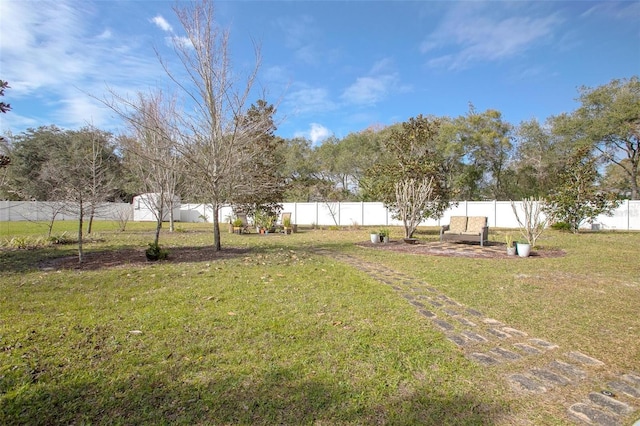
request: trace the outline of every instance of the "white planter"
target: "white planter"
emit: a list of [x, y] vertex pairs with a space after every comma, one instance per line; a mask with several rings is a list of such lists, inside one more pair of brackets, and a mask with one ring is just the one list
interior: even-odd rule
[[375, 244], [380, 243], [380, 238], [378, 233], [372, 233], [370, 234], [371, 242]]
[[514, 246], [510, 247], [507, 247], [507, 255], [511, 256], [515, 256], [516, 254], [516, 247]]
[[531, 248], [530, 244], [526, 243], [516, 243], [518, 256], [523, 257], [529, 257]]

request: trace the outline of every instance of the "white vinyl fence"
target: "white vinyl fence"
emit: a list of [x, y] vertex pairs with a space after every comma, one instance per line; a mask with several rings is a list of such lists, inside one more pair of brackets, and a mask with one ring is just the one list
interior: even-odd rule
[[[283, 212], [291, 212], [292, 222], [303, 226], [308, 225], [329, 226], [333, 225], [344, 226], [358, 225], [363, 226], [400, 226], [401, 222], [392, 218], [392, 214], [382, 203], [372, 202], [356, 202], [326, 203], [283, 203]], [[436, 226], [449, 223], [449, 218], [456, 215], [477, 216], [486, 216], [490, 227], [517, 228], [518, 224], [509, 201], [463, 202], [446, 210], [441, 219], [424, 221], [421, 226]], [[20, 202], [0, 201], [0, 221], [48, 221], [59, 207], [59, 203], [49, 202]], [[585, 224], [588, 228], [608, 230], [640, 230], [640, 201], [624, 200], [611, 216], [601, 215], [594, 222]], [[183, 222], [212, 222], [213, 212], [211, 205], [201, 204], [181, 204], [179, 220]], [[96, 219], [117, 220], [125, 215], [133, 219], [133, 205], [125, 203], [104, 203], [96, 213]], [[232, 207], [223, 207], [219, 213], [219, 220], [226, 223], [232, 215]], [[76, 220], [77, 216], [63, 211], [56, 216], [56, 220]], [[517, 207], [521, 210], [521, 202], [516, 202]]]
[[[74, 211], [75, 209], [67, 203], [57, 202], [17, 201], [0, 201], [0, 222], [5, 221], [51, 221], [54, 216], [56, 221], [73, 220], [77, 220], [78, 216]], [[132, 205], [128, 203], [102, 203], [96, 208], [94, 219], [101, 220], [117, 220], [125, 217], [132, 220], [133, 214]]]
[[[292, 212], [292, 223], [300, 225], [308, 225], [329, 226], [333, 225], [344, 226], [358, 225], [365, 226], [399, 226], [403, 223], [392, 218], [392, 213], [380, 202], [344, 202], [326, 203], [314, 202], [312, 203], [283, 203], [283, 212]], [[489, 227], [512, 228], [517, 228], [518, 224], [510, 201], [500, 201], [472, 202], [462, 201], [445, 211], [443, 217], [438, 220], [431, 219], [423, 222], [421, 226], [437, 226], [448, 224], [451, 216], [487, 216]], [[582, 226], [593, 229], [624, 230], [640, 230], [640, 201], [624, 200], [611, 216], [601, 215], [592, 223], [587, 223]], [[182, 204], [180, 217], [182, 222], [211, 222], [213, 214], [211, 206], [200, 204]], [[220, 210], [219, 221], [226, 222], [232, 215], [232, 207], [226, 207]], [[521, 218], [522, 202], [515, 202]]]

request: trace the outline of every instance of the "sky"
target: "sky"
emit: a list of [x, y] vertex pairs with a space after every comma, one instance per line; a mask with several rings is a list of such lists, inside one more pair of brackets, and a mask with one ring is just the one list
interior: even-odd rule
[[[595, 87], [640, 74], [640, 1], [240, 1], [215, 1], [216, 23], [230, 31], [232, 68], [241, 83], [256, 64], [254, 46], [259, 46], [261, 60], [253, 102], [262, 96], [277, 107], [277, 135], [287, 138], [303, 137], [318, 145], [331, 136], [338, 138], [369, 128], [390, 125], [421, 114], [456, 117], [468, 113], [470, 103], [479, 111], [498, 109], [505, 120], [515, 125], [534, 118], [542, 122], [551, 116], [577, 109], [580, 86]], [[10, 82], [2, 101], [10, 103], [13, 110], [0, 116], [0, 133], [18, 133], [49, 124], [70, 130], [89, 125], [117, 133], [125, 130], [122, 121], [100, 101], [114, 93], [128, 98], [160, 87], [165, 93], [175, 90], [160, 63], [159, 56], [173, 67], [178, 66], [168, 41], [184, 34], [173, 8], [189, 6], [186, 1], [93, 0], [59, 1], [1, 0], [0, 5], [0, 79]]]

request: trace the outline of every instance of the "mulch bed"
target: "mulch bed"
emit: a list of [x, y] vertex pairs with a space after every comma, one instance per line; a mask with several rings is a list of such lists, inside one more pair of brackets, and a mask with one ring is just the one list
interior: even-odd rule
[[104, 268], [108, 268], [152, 265], [166, 262], [173, 263], [208, 261], [213, 261], [246, 255], [251, 250], [244, 248], [225, 247], [222, 251], [215, 251], [213, 247], [177, 247], [169, 248], [169, 259], [156, 262], [150, 262], [146, 260], [145, 249], [131, 249], [109, 250], [85, 253], [83, 257], [83, 263], [79, 265], [77, 255], [46, 260], [40, 263], [39, 268], [45, 270], [75, 269], [84, 270], [95, 270]]
[[[441, 242], [423, 242], [419, 241], [414, 244], [408, 244], [401, 240], [394, 240], [387, 243], [382, 243], [376, 244], [369, 242], [363, 242], [356, 244], [360, 247], [381, 250], [385, 250], [418, 255], [446, 256], [453, 257], [482, 258], [490, 258], [521, 259], [517, 256], [508, 256], [506, 253], [506, 245], [501, 243], [490, 242], [484, 246], [477, 244]], [[530, 258], [552, 258], [565, 256], [566, 253], [562, 250], [541, 248], [531, 251]]]
[[[94, 270], [105, 268], [110, 268], [151, 265], [166, 262], [173, 263], [211, 261], [244, 256], [251, 251], [247, 248], [240, 248], [226, 247], [221, 251], [215, 251], [212, 246], [207, 247], [185, 247], [169, 248], [170, 254], [168, 260], [157, 262], [150, 262], [146, 260], [144, 249], [133, 249], [111, 250], [85, 253], [83, 263], [79, 265], [77, 256], [71, 256], [46, 260], [40, 263], [39, 267], [43, 270], [59, 270], [63, 269]], [[478, 258], [492, 258], [519, 259], [519, 256], [507, 256], [504, 244], [492, 242], [482, 247], [477, 244], [426, 242], [419, 241], [415, 244], [408, 244], [401, 240], [393, 240], [388, 243], [374, 244], [370, 242], [357, 243], [358, 246], [369, 249], [386, 250], [410, 254], [421, 255]], [[542, 249], [532, 250], [530, 258], [546, 258], [561, 257], [567, 254], [562, 250]]]

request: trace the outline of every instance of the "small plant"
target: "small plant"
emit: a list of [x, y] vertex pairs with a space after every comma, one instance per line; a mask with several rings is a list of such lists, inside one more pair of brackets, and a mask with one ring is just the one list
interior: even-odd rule
[[387, 229], [380, 229], [377, 233], [381, 238], [388, 237], [389, 237], [390, 231]]
[[290, 228], [291, 226], [291, 218], [289, 217], [285, 217], [283, 221], [283, 226], [287, 228]]
[[53, 245], [58, 245], [73, 244], [77, 242], [76, 239], [72, 238], [68, 235], [66, 231], [59, 236], [55, 236], [55, 235], [48, 238], [49, 243]]
[[162, 249], [158, 243], [149, 243], [149, 247], [145, 251], [146, 258], [151, 261], [163, 260], [167, 259], [169, 253], [167, 249]]
[[552, 229], [560, 231], [570, 231], [571, 229], [571, 227], [567, 222], [560, 221], [553, 223], [551, 226]]
[[243, 226], [243, 222], [241, 218], [235, 218], [232, 223], [233, 227], [238, 228], [242, 227]]
[[506, 234], [505, 236], [505, 240], [507, 248], [512, 248], [513, 246], [513, 236], [510, 234]]

